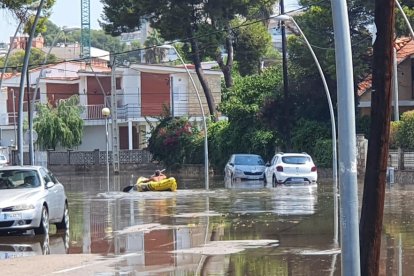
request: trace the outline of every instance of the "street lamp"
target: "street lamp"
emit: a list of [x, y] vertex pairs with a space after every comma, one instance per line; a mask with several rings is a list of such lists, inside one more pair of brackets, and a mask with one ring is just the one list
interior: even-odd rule
[[13, 99], [12, 103], [13, 101], [13, 116], [14, 132], [14, 140], [16, 144], [17, 141], [17, 134], [16, 119], [17, 115], [16, 117], [15, 104], [15, 93], [14, 89], [11, 89]]
[[312, 55], [317, 67], [323, 83], [329, 107], [331, 123], [332, 141], [333, 165], [333, 183], [334, 205], [334, 242], [338, 244], [338, 194], [337, 189], [338, 185], [337, 180], [337, 158], [336, 127], [334, 114], [332, 102], [328, 86], [326, 81], [325, 76], [322, 70], [319, 62], [311, 46], [303, 32], [293, 17], [283, 14], [272, 17], [275, 19], [283, 21], [291, 21], [296, 27], [303, 38]]
[[[23, 150], [23, 109], [24, 87], [24, 79], [28, 71], [30, 52], [35, 31], [45, 0], [40, 0], [30, 31], [29, 37], [27, 41], [27, 45], [25, 51], [20, 80], [19, 93], [18, 125], [18, 147], [19, 165], [23, 166], [24, 162], [23, 157], [24, 157]], [[27, 89], [29, 92], [29, 87]]]
[[43, 76], [43, 71], [45, 67], [52, 50], [55, 45], [57, 40], [59, 37], [61, 33], [65, 33], [80, 29], [81, 28], [75, 27], [70, 27], [63, 26], [55, 36], [45, 57], [39, 73], [39, 75], [37, 79], [33, 97], [32, 98], [30, 102], [30, 113], [28, 117], [29, 117], [29, 148], [30, 164], [34, 166], [34, 147], [33, 142], [34, 144], [33, 133], [33, 123], [34, 103], [37, 96], [40, 80]]
[[106, 107], [105, 106], [102, 110], [102, 115], [105, 119], [105, 123], [106, 139], [106, 158], [107, 176], [107, 182], [108, 192], [109, 190], [109, 151], [108, 134], [108, 118], [110, 115], [110, 109]]
[[189, 77], [196, 92], [197, 97], [200, 107], [203, 122], [204, 134], [204, 160], [205, 172], [204, 170], [205, 178], [205, 189], [208, 190], [209, 188], [209, 171], [208, 150], [208, 139], [206, 119], [203, 106], [201, 101], [200, 94], [193, 78], [181, 56], [177, 50], [173, 45], [169, 44], [164, 44], [166, 45], [155, 46], [157, 47], [167, 49], [173, 49], [177, 55], [184, 67]]
[[352, 53], [347, 4], [345, 0], [331, 0], [333, 24], [335, 43], [336, 76], [337, 76], [338, 128], [340, 138], [338, 142], [339, 156], [339, 171], [341, 206], [340, 204], [341, 220], [341, 267], [342, 275], [360, 275], [360, 254], [359, 233], [358, 210], [358, 191], [356, 149], [355, 110], [354, 87], [353, 74]]

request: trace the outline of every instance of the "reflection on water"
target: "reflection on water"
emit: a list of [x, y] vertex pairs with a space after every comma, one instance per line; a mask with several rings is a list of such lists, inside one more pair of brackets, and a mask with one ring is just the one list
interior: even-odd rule
[[[267, 187], [261, 182], [239, 182], [229, 186], [221, 180], [212, 179], [210, 191], [203, 190], [204, 180], [178, 179], [179, 190], [172, 192], [121, 193], [121, 189], [132, 181], [130, 175], [115, 177], [112, 181], [108, 192], [105, 176], [78, 175], [74, 176], [60, 176], [60, 180], [64, 183], [69, 197], [71, 223], [69, 253], [99, 254], [116, 260], [111, 268], [115, 274], [131, 275], [140, 274], [173, 275], [340, 275], [340, 253], [333, 243], [333, 206], [332, 183], [323, 182], [313, 187]], [[411, 199], [414, 195], [414, 187], [396, 185], [387, 190], [384, 220], [384, 235], [381, 256], [381, 275], [410, 275], [414, 273], [414, 234], [414, 204]], [[50, 253], [54, 254], [51, 246]]]
[[14, 234], [16, 235], [8, 234], [2, 234], [0, 237], [0, 260], [5, 259], [9, 259], [13, 258], [33, 256], [38, 255], [61, 254], [67, 254], [69, 247], [69, 231], [46, 235], [38, 235], [36, 236], [30, 233], [28, 234]]

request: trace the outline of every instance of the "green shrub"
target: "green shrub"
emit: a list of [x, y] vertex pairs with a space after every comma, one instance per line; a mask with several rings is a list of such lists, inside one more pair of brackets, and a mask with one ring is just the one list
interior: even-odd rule
[[409, 111], [402, 114], [400, 124], [399, 122], [396, 134], [396, 140], [398, 145], [404, 148], [410, 148], [410, 149], [414, 148], [414, 111]]
[[326, 168], [332, 168], [333, 156], [332, 139], [324, 139], [320, 140], [317, 140], [314, 147], [313, 153], [313, 157], [314, 161], [317, 166], [317, 167]]
[[198, 129], [189, 122], [188, 118], [175, 118], [167, 117], [161, 119], [159, 124], [151, 130], [151, 136], [148, 142], [148, 149], [152, 154], [154, 160], [162, 162], [167, 166], [171, 166], [177, 164], [184, 164], [199, 163], [202, 158], [202, 148], [203, 134]]
[[317, 142], [331, 137], [331, 128], [325, 123], [303, 119], [300, 119], [292, 131], [292, 136], [291, 138], [293, 151], [300, 152], [306, 152], [312, 156], [319, 150], [315, 147]]

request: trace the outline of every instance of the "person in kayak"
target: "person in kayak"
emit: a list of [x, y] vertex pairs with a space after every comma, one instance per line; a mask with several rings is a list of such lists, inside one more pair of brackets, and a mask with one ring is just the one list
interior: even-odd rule
[[163, 174], [160, 170], [156, 170], [153, 175], [149, 178], [146, 180], [142, 182], [144, 183], [153, 181], [157, 182], [163, 180], [167, 178], [167, 176]]

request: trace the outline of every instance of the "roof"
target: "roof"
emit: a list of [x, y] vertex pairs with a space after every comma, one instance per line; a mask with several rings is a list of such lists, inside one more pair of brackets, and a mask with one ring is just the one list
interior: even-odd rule
[[[108, 67], [102, 65], [98, 63], [97, 64], [91, 63], [90, 65], [86, 65], [86, 63], [81, 61], [82, 62], [70, 61], [63, 61], [61, 62], [53, 63], [45, 65], [42, 70], [45, 70], [49, 68], [52, 68], [60, 64], [74, 64], [79, 66], [78, 73], [79, 75], [79, 73], [87, 71], [100, 73], [103, 72], [109, 72], [112, 70]], [[11, 78], [20, 76], [22, 74], [19, 72], [15, 73], [5, 73], [3, 79], [9, 79]], [[63, 77], [47, 77], [47, 79], [55, 79], [68, 80], [75, 79], [72, 77], [65, 77], [61, 76]], [[37, 67], [29, 70], [30, 73], [36, 72], [41, 70], [43, 66], [39, 66]]]
[[[397, 51], [397, 64], [399, 64], [408, 58], [410, 58], [412, 54], [413, 56], [414, 54], [414, 41], [412, 38], [408, 37], [400, 37], [402, 38], [398, 38], [394, 41], [394, 45]], [[358, 84], [358, 96], [361, 96], [368, 90], [372, 87], [372, 74], [370, 74], [362, 81]]]

